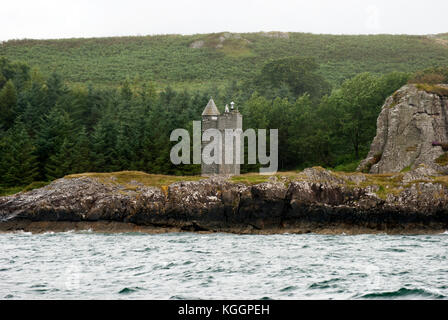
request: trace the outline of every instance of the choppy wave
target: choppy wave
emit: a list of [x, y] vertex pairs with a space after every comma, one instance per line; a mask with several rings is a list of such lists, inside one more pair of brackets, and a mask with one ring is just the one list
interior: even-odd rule
[[142, 290], [141, 288], [137, 287], [129, 287], [131, 288], [126, 287], [122, 289], [117, 293], [122, 294], [131, 294], [140, 290]]
[[432, 292], [422, 289], [415, 289], [401, 288], [394, 291], [380, 292], [364, 294], [359, 298], [369, 299], [402, 298], [410, 298], [423, 299], [421, 298], [442, 299], [447, 297], [441, 294]]
[[448, 237], [437, 235], [352, 235], [348, 236], [307, 234], [269, 235], [199, 234], [191, 233], [151, 234], [139, 233], [101, 234], [90, 231], [36, 234], [21, 232], [0, 234], [1, 249], [0, 254], [0, 299], [242, 299], [448, 299], [447, 249]]

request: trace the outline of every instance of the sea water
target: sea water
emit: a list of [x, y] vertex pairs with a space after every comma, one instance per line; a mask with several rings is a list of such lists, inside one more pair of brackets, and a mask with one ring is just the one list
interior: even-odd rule
[[88, 232], [73, 232], [34, 234], [19, 232], [0, 234], [0, 299], [385, 299], [442, 299], [448, 297], [448, 233], [433, 235], [328, 235], [306, 234], [251, 235], [182, 233], [152, 234], [133, 233], [107, 234]]

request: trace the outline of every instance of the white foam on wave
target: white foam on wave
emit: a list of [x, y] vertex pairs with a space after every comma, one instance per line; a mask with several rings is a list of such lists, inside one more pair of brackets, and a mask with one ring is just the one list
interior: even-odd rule
[[68, 230], [60, 233], [64, 234], [71, 234], [76, 232], [76, 230], [72, 229], [70, 230]]
[[93, 233], [93, 232], [92, 228], [88, 228], [90, 229], [86, 229], [78, 231], [80, 233]]
[[27, 231], [27, 232], [23, 230], [18, 230], [13, 232], [14, 234], [27, 235], [32, 235], [32, 232]]

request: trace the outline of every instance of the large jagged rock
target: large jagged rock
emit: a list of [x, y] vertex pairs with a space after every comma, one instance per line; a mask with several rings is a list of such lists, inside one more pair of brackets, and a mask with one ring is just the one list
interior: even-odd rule
[[[365, 172], [376, 173], [399, 172], [407, 167], [413, 169], [422, 164], [439, 172], [448, 173], [447, 168], [437, 164], [435, 160], [443, 154], [442, 145], [448, 143], [448, 97], [420, 90], [417, 85], [411, 85], [404, 86], [387, 99], [377, 120], [377, 134], [373, 141], [367, 158], [360, 163], [358, 170]], [[448, 88], [448, 85], [438, 85], [438, 87]]]
[[269, 179], [265, 182], [253, 185], [233, 182], [227, 178], [214, 177], [197, 181], [180, 181], [164, 187], [154, 187], [136, 183], [131, 185], [121, 184], [113, 179], [99, 179], [92, 177], [65, 178], [57, 180], [45, 187], [28, 192], [0, 198], [0, 230], [26, 230], [31, 223], [44, 223], [43, 230], [51, 230], [49, 223], [83, 223], [92, 224], [106, 222], [121, 223], [175, 231], [218, 231], [244, 233], [263, 232], [307, 232], [325, 229], [338, 230], [343, 227], [344, 232], [358, 228], [368, 228], [372, 230], [413, 230], [417, 227], [433, 230], [443, 230], [448, 227], [448, 189], [445, 177], [434, 177], [434, 171], [421, 166], [406, 173], [376, 176], [359, 173], [336, 173], [319, 167], [307, 169], [293, 176]]

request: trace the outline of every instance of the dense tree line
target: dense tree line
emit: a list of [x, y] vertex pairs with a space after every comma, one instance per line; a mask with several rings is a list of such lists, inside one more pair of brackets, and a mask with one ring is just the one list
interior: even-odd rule
[[[5, 59], [0, 60], [0, 189], [27, 185], [35, 181], [50, 181], [68, 174], [93, 171], [106, 172], [125, 170], [141, 170], [145, 172], [180, 175], [197, 174], [201, 171], [198, 165], [174, 166], [169, 159], [170, 150], [173, 144], [169, 140], [170, 132], [177, 127], [192, 130], [192, 120], [198, 120], [211, 95], [220, 107], [232, 100], [236, 102], [244, 116], [244, 127], [249, 128], [279, 128], [279, 164], [281, 170], [297, 169], [312, 165], [320, 165], [342, 169], [353, 170], [360, 158], [365, 155], [375, 133], [376, 119], [384, 99], [408, 80], [408, 74], [394, 73], [381, 76], [368, 73], [363, 73], [345, 81], [340, 87], [330, 90], [329, 84], [318, 74], [317, 66], [312, 59], [269, 61], [256, 77], [247, 81], [231, 82], [222, 90], [212, 86], [196, 91], [177, 91], [168, 87], [158, 92], [154, 85], [136, 80], [127, 80], [117, 89], [98, 88], [91, 85], [68, 87], [60, 75], [54, 74], [44, 78], [39, 71], [21, 63], [13, 63]], [[253, 170], [254, 166], [244, 166], [242, 171]]]

